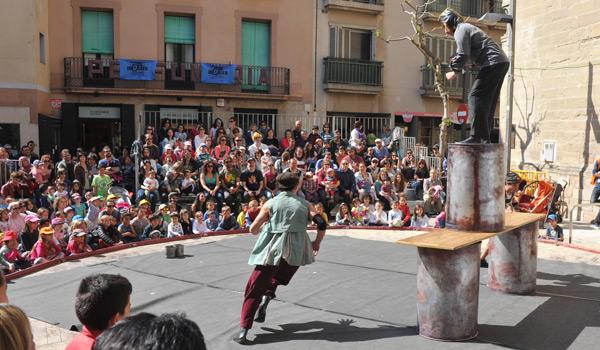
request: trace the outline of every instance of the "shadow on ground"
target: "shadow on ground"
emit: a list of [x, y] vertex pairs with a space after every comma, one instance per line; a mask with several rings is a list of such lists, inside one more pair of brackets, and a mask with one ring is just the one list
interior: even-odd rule
[[503, 326], [484, 324], [479, 325], [479, 335], [476, 341], [507, 346], [512, 348], [526, 349], [564, 350], [569, 348], [583, 330], [587, 327], [600, 327], [600, 288], [590, 284], [600, 284], [600, 279], [580, 274], [560, 275], [538, 272], [538, 280], [545, 280], [555, 283], [551, 285], [538, 285], [536, 295], [549, 298], [515, 326]]

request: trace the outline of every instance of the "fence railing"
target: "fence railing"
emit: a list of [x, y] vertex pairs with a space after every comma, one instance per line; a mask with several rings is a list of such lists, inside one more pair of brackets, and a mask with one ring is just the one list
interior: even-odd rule
[[383, 62], [358, 60], [339, 58], [327, 57], [323, 59], [325, 68], [324, 79], [324, 83], [354, 84], [376, 86], [382, 86], [382, 82]]
[[[429, 94], [438, 94], [435, 85], [435, 73], [433, 69], [423, 65], [421, 67], [422, 75], [422, 88], [421, 86], [422, 93]], [[456, 98], [462, 97], [463, 91], [463, 80], [461, 75], [455, 79], [450, 81], [446, 80], [444, 82], [449, 93], [451, 97]], [[478, 72], [476, 71], [469, 71], [467, 74], [467, 92], [475, 81]], [[443, 65], [442, 70], [449, 70], [448, 66]]]
[[0, 160], [0, 187], [7, 183], [10, 179], [10, 174], [15, 171], [19, 171], [19, 165], [18, 160], [14, 160], [4, 159], [5, 160]]
[[[489, 6], [489, 0], [450, 0], [450, 7], [458, 11], [462, 16], [474, 17], [478, 18], [487, 12], [504, 13], [504, 10], [502, 4], [502, 0], [494, 0], [491, 9]], [[438, 0], [428, 6], [428, 12], [441, 12], [447, 8], [447, 2], [444, 0]], [[424, 4], [426, 0], [421, 0], [421, 4]]]
[[327, 115], [327, 123], [329, 123], [332, 131], [339, 130], [342, 138], [349, 139], [351, 132], [354, 128], [354, 123], [357, 121], [361, 121], [363, 125], [363, 130], [367, 133], [370, 129], [377, 135], [381, 135], [386, 127], [392, 129], [393, 119], [389, 116], [358, 116], [336, 115]]
[[64, 79], [65, 87], [69, 88], [92, 87], [179, 90], [239, 92], [245, 92], [288, 95], [290, 84], [290, 72], [288, 68], [278, 67], [238, 65], [235, 72], [234, 84], [208, 84], [202, 82], [202, 68], [201, 63], [184, 63], [164, 61], [158, 61], [155, 72], [154, 80], [145, 81], [135, 80], [120, 80], [120, 64], [118, 59], [84, 59], [80, 57], [65, 57], [64, 62]]

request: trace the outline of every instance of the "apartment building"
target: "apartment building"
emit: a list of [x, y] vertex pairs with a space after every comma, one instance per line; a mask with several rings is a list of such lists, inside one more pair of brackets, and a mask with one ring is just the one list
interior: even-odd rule
[[[336, 128], [351, 128], [351, 122], [347, 119], [362, 118], [367, 129], [379, 131], [386, 125], [399, 126], [405, 129], [405, 134], [416, 138], [416, 142], [430, 147], [438, 142], [440, 124], [443, 111], [441, 101], [434, 87], [433, 72], [425, 66], [425, 60], [421, 53], [407, 41], [386, 42], [376, 36], [376, 31], [380, 31], [383, 38], [398, 38], [414, 34], [409, 15], [404, 12], [401, 1], [367, 0], [318, 0], [320, 9], [317, 14], [316, 81], [322, 88], [315, 102], [315, 107], [319, 115], [324, 115]], [[502, 1], [476, 0], [472, 1], [460, 0], [440, 1], [429, 6], [430, 15], [426, 20], [427, 30], [433, 30], [433, 39], [428, 41], [429, 48], [446, 63], [456, 50], [454, 40], [445, 36], [437, 19], [438, 14], [449, 5], [461, 12], [469, 22], [478, 25], [477, 19], [487, 12], [503, 12]], [[476, 72], [466, 74], [466, 80], [459, 79], [447, 83], [451, 97], [450, 110], [455, 112], [463, 97], [463, 84], [470, 88]], [[506, 29], [503, 24], [481, 27], [499, 42]], [[450, 140], [461, 138], [461, 127], [458, 123], [451, 131]], [[415, 4], [424, 4], [423, 0], [416, 0]], [[453, 119], [458, 122], [454, 114]]]

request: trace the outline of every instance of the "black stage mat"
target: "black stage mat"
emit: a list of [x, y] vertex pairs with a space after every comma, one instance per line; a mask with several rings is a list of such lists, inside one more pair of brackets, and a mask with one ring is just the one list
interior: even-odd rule
[[[249, 336], [259, 349], [307, 349], [470, 349], [509, 348], [554, 350], [565, 349], [598, 349], [600, 342], [600, 267], [540, 260], [538, 264], [538, 293], [533, 296], [506, 295], [490, 291], [485, 285], [487, 270], [482, 268], [479, 314], [479, 337], [467, 343], [442, 343], [418, 337], [416, 326], [416, 249], [390, 243], [329, 236], [324, 241], [317, 263], [300, 268], [290, 285], [279, 288], [277, 299], [270, 304], [266, 323], [255, 325]], [[201, 245], [187, 246], [185, 259], [166, 259], [162, 252], [110, 261], [101, 264], [20, 279], [9, 285], [9, 295], [13, 303], [24, 308], [29, 316], [67, 328], [78, 323], [73, 308], [75, 291], [82, 276], [94, 273], [117, 273], [126, 276], [134, 286], [132, 298], [133, 312], [145, 311], [155, 313], [183, 311], [201, 327], [210, 349], [229, 349], [242, 347], [228, 340], [238, 328], [243, 289], [252, 268], [246, 262], [255, 239], [249, 235]]]

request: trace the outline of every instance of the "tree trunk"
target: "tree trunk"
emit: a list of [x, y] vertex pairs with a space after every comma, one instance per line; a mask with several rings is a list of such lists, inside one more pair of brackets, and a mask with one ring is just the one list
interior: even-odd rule
[[442, 174], [443, 164], [444, 155], [446, 154], [448, 142], [448, 127], [451, 123], [449, 116], [449, 95], [447, 90], [445, 86], [444, 73], [441, 64], [437, 64], [434, 66], [435, 72], [435, 80], [434, 82], [443, 104], [443, 113], [442, 120], [440, 124], [439, 149], [438, 159], [439, 159], [438, 169], [437, 169], [440, 175]]

